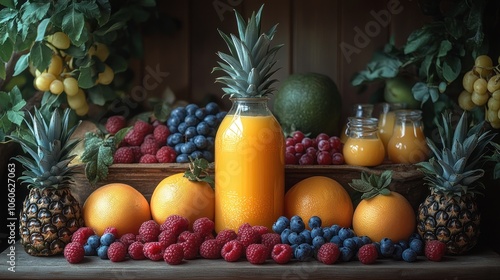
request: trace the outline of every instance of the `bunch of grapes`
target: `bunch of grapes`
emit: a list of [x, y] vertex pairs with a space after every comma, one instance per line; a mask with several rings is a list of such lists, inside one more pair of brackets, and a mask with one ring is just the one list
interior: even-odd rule
[[203, 109], [195, 104], [189, 104], [184, 107], [177, 107], [171, 112], [166, 124], [171, 133], [167, 139], [167, 145], [174, 148], [177, 154], [176, 162], [181, 163], [185, 163], [189, 162], [189, 156], [193, 159], [199, 158], [203, 158], [210, 162], [214, 162], [214, 152], [215, 136], [218, 128], [222, 120], [225, 116], [227, 112], [220, 110], [219, 106], [214, 102], [210, 102]]
[[291, 135], [293, 136], [286, 139], [286, 144], [285, 163], [288, 164], [311, 165], [317, 164], [322, 165], [337, 165], [344, 164], [344, 158], [342, 152], [342, 144], [340, 138], [336, 136], [329, 136], [325, 133], [320, 133], [314, 138], [306, 137], [304, 133], [300, 131], [296, 131]]
[[485, 106], [486, 114], [485, 119], [490, 123], [492, 127], [496, 129], [500, 128], [500, 56], [498, 60], [499, 65], [493, 66], [493, 61], [488, 55], [481, 55], [476, 58], [474, 67], [463, 76], [462, 84], [464, 89], [459, 96], [458, 99], [459, 106], [463, 109], [469, 111], [477, 107]]
[[[52, 57], [48, 68], [41, 72], [37, 69], [31, 69], [31, 73], [35, 76], [34, 83], [35, 88], [41, 91], [48, 91], [56, 95], [66, 93], [68, 105], [80, 116], [86, 115], [89, 109], [85, 93], [78, 83], [77, 77], [78, 73], [74, 58], [65, 52], [70, 46], [70, 39], [64, 32], [56, 32], [45, 37], [44, 43], [52, 50]], [[97, 59], [102, 63], [103, 69], [97, 74], [96, 84], [108, 85], [114, 80], [114, 71], [105, 62], [109, 55], [109, 49], [105, 44], [95, 43], [88, 50], [87, 55], [89, 59]]]

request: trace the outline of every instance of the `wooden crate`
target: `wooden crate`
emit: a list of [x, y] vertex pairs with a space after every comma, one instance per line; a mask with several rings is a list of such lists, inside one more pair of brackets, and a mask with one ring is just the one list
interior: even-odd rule
[[[348, 185], [354, 178], [359, 178], [362, 171], [369, 173], [379, 174], [388, 169], [393, 170], [393, 181], [390, 188], [406, 197], [410, 202], [415, 210], [428, 194], [427, 187], [424, 186], [423, 175], [414, 165], [394, 164], [385, 164], [373, 168], [359, 167], [347, 165], [317, 165], [311, 166], [291, 165], [287, 165], [285, 169], [285, 179], [286, 189], [288, 189], [301, 180], [313, 176], [326, 176], [336, 180], [346, 189], [354, 199], [357, 193]], [[188, 166], [187, 164], [171, 163], [173, 164], [115, 164], [110, 167], [108, 178], [94, 186], [89, 183], [84, 174], [84, 166], [78, 166], [76, 178], [76, 185], [73, 189], [73, 193], [78, 200], [83, 203], [93, 190], [103, 185], [114, 182], [129, 184], [141, 192], [149, 200], [155, 188], [159, 182], [168, 176], [178, 173], [184, 172]]]

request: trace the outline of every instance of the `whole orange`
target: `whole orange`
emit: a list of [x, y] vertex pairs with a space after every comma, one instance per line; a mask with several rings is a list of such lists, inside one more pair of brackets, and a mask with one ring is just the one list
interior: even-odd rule
[[323, 225], [328, 226], [336, 224], [342, 227], [351, 227], [353, 211], [353, 205], [350, 197], [346, 190], [335, 180], [325, 176], [314, 176], [302, 180], [290, 188], [285, 195], [285, 214], [289, 219], [294, 215], [299, 215], [307, 225], [309, 219], [313, 216], [317, 216], [321, 218]]
[[389, 195], [384, 195], [380, 194], [368, 199], [362, 200], [355, 209], [353, 217], [353, 229], [357, 235], [361, 236], [365, 235], [374, 241], [379, 241], [384, 238], [389, 238], [396, 242], [403, 240], [407, 240], [415, 230], [416, 222], [415, 212], [405, 197], [398, 193], [391, 191]]
[[206, 182], [190, 181], [188, 178], [184, 177], [184, 173], [178, 173], [165, 178], [158, 184], [153, 193], [151, 198], [150, 205], [152, 216], [157, 223], [162, 224], [169, 215], [179, 215], [185, 217], [192, 223], [197, 219], [202, 217], [206, 217], [212, 220], [214, 219], [215, 199], [214, 191], [210, 185]]
[[143, 222], [151, 219], [149, 205], [145, 197], [138, 191], [130, 185], [119, 183], [112, 183], [103, 186], [92, 192], [85, 202], [83, 208], [83, 214], [85, 225], [94, 229], [97, 235], [102, 235], [107, 227], [115, 227], [120, 235], [128, 233], [138, 234], [139, 227]]

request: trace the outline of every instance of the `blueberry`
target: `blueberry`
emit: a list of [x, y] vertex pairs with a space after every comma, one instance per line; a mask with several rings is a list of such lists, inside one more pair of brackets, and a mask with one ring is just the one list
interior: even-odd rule
[[355, 236], [354, 231], [352, 229], [343, 227], [343, 228], [340, 229], [338, 233], [339, 237], [343, 240], [348, 239], [346, 238], [350, 238], [354, 236]]
[[362, 236], [360, 237], [364, 245], [367, 244], [373, 243], [372, 242], [372, 240], [367, 236]]
[[97, 235], [93, 235], [88, 238], [86, 243], [91, 246], [95, 249], [99, 247], [100, 245], [100, 237]]
[[394, 244], [391, 239], [387, 238], [385, 238], [380, 241], [380, 249], [382, 256], [386, 257], [390, 257], [393, 255], [394, 249]]
[[407, 262], [413, 262], [417, 260], [417, 253], [413, 250], [411, 248], [407, 248], [409, 249], [404, 250], [402, 254], [402, 259]]
[[207, 114], [214, 115], [218, 113], [219, 111], [219, 107], [217, 103], [213, 102], [210, 102], [206, 104], [205, 109], [207, 113]]
[[[313, 240], [316, 236], [320, 236], [324, 238], [325, 239], [323, 235], [324, 235], [324, 233], [323, 228], [319, 227], [314, 227], [316, 228], [312, 228], [311, 233], [311, 238], [313, 238]], [[329, 237], [328, 240], [330, 239]]]
[[227, 113], [227, 112], [222, 111], [222, 112], [217, 113], [216, 116], [219, 123], [222, 122], [222, 121], [225, 117]]
[[303, 231], [305, 229], [305, 225], [303, 221], [300, 217], [295, 219], [292, 216], [292, 218], [290, 221], [290, 229], [295, 232], [299, 233]]
[[356, 242], [356, 245], [358, 249], [361, 248], [364, 244], [365, 246], [365, 244], [361, 238], [357, 236], [355, 236], [351, 238]]
[[170, 126], [175, 127], [176, 127], [181, 123], [181, 119], [176, 116], [172, 116], [172, 114], [167, 120], [166, 125], [170, 127]]
[[419, 255], [423, 254], [424, 250], [424, 244], [422, 240], [418, 239], [414, 239], [410, 241], [409, 248], [413, 250], [418, 255]]
[[217, 132], [217, 129], [215, 128], [209, 128], [209, 132], [207, 136], [215, 137]]
[[217, 127], [218, 123], [217, 117], [214, 115], [208, 115], [202, 120], [205, 122], [211, 127], [213, 128]]
[[183, 143], [179, 143], [174, 146], [174, 151], [175, 149], [176, 154], [180, 154], [182, 153], [181, 151], [181, 147], [185, 144]]
[[297, 248], [299, 245], [300, 244], [292, 244], [294, 245], [290, 245], [293, 253], [294, 253]]
[[305, 229], [299, 233], [301, 234], [299, 235], [302, 235], [304, 239], [304, 243], [312, 244], [312, 239], [310, 230]]
[[170, 115], [171, 117], [175, 117], [181, 120], [185, 118], [187, 114], [186, 109], [183, 107], [177, 107], [173, 109]]
[[215, 138], [210, 136], [205, 138], [208, 140], [206, 141], [208, 141], [206, 149], [209, 150], [213, 150], [215, 145]]
[[338, 235], [336, 235], [334, 236], [330, 239], [330, 242], [335, 243], [339, 248], [343, 246], [343, 239], [342, 241]]
[[178, 131], [178, 130], [177, 126], [168, 126], [168, 128], [171, 134], [172, 133], [177, 133]]
[[197, 150], [196, 150], [194, 151], [190, 154], [190, 157], [193, 159], [203, 158], [203, 153], [201, 151]]
[[207, 150], [203, 150], [205, 151], [202, 151], [203, 157], [205, 159], [209, 162], [214, 162], [214, 159], [213, 152]]
[[185, 117], [184, 121], [188, 127], [192, 126], [196, 126], [199, 122], [200, 121], [196, 118], [197, 117], [193, 115], [189, 115]]
[[184, 134], [186, 130], [188, 127], [187, 123], [183, 122], [181, 122], [177, 128], [177, 129], [180, 134]]
[[340, 247], [340, 259], [345, 262], [348, 262], [352, 260], [355, 254], [355, 252], [349, 248], [347, 247]]
[[196, 149], [196, 145], [192, 142], [185, 142], [181, 147], [181, 153], [185, 154], [189, 154], [195, 151]]
[[422, 238], [419, 233], [415, 232], [413, 233], [412, 233], [409, 239], [410, 244], [412, 240], [415, 239], [422, 240]]
[[206, 110], [202, 108], [198, 108], [195, 112], [195, 114], [194, 114], [199, 120], [203, 120], [207, 114]]
[[338, 235], [339, 232], [341, 228], [339, 225], [333, 225], [329, 228], [332, 230], [332, 235], [333, 233], [332, 237], [334, 235]]
[[191, 126], [187, 128], [184, 134], [185, 134], [186, 139], [191, 139], [197, 135], [196, 128], [195, 126]]
[[281, 239], [281, 243], [286, 244], [290, 244], [288, 240], [288, 237], [292, 231], [288, 228], [285, 228], [281, 233], [280, 235]]
[[189, 163], [190, 161], [188, 155], [189, 154], [182, 153], [180, 154], [178, 154], [176, 158], [176, 162], [179, 163]]
[[320, 246], [326, 243], [325, 238], [324, 240], [323, 236], [319, 235], [315, 237], [314, 237], [312, 241], [312, 243], [313, 247], [318, 248], [322, 247]]
[[356, 242], [353, 238], [348, 238], [344, 240], [343, 241], [343, 247], [346, 247], [352, 250], [353, 251], [357, 251], [358, 247], [357, 243]]
[[393, 252], [392, 257], [394, 260], [402, 260], [402, 256], [403, 250], [402, 245], [401, 247], [399, 243], [395, 244], [394, 243], [394, 248]]
[[208, 136], [210, 133], [210, 127], [206, 122], [202, 121], [201, 122], [200, 121], [196, 127], [196, 131], [198, 134]]
[[290, 244], [301, 244], [305, 242], [305, 238], [304, 236], [300, 234], [295, 232], [291, 232], [288, 236], [288, 240]]
[[325, 239], [326, 240], [330, 240], [334, 235], [334, 233], [332, 229], [328, 227], [324, 228], [323, 229], [323, 236]]
[[108, 246], [115, 241], [115, 236], [113, 234], [109, 233], [106, 233], [102, 235], [100, 239], [100, 244], [106, 246]]
[[286, 217], [282, 216], [281, 217], [277, 219], [274, 223], [272, 227], [272, 230], [276, 233], [281, 234], [289, 225], [289, 221]]
[[408, 248], [409, 248], [409, 244], [406, 240], [402, 240], [397, 243], [402, 247], [403, 251], [404, 250]]
[[302, 219], [299, 215], [295, 215], [291, 217], [290, 220], [290, 221], [295, 220], [302, 220]]
[[197, 105], [193, 103], [189, 104], [185, 107], [185, 108], [188, 115], [192, 115], [194, 116], [197, 109], [199, 108], [198, 105]]
[[303, 243], [299, 245], [298, 246], [294, 251], [294, 256], [297, 260], [302, 261], [309, 261], [313, 256], [314, 251], [313, 250], [312, 246], [306, 243]]
[[93, 256], [97, 254], [96, 248], [93, 247], [89, 244], [85, 244], [84, 247], [84, 252], [85, 256]]
[[312, 228], [321, 227], [322, 222], [320, 217], [316, 216], [313, 216], [309, 219], [308, 224], [309, 228], [314, 229]]
[[379, 242], [375, 242], [371, 243], [374, 244], [377, 250], [377, 253], [380, 258], [382, 255], [381, 251], [380, 244]]
[[193, 139], [193, 143], [194, 143], [197, 149], [203, 149], [207, 147], [208, 143], [208, 142], [205, 136], [201, 135], [196, 135]]
[[105, 245], [102, 245], [97, 248], [97, 255], [102, 259], [108, 259], [108, 250], [109, 246]]
[[176, 145], [182, 142], [182, 137], [181, 133], [175, 132], [177, 133], [170, 134], [167, 138], [167, 145], [174, 147]]

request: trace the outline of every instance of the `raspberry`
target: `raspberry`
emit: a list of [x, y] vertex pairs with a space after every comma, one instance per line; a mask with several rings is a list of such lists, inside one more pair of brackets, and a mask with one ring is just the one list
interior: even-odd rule
[[245, 223], [241, 225], [240, 226], [237, 231], [238, 234], [242, 229], [252, 227], [249, 223]]
[[338, 259], [340, 255], [340, 251], [338, 246], [335, 243], [327, 242], [320, 247], [317, 253], [317, 260], [325, 264], [331, 264], [335, 263]]
[[141, 151], [140, 146], [130, 146], [128, 147], [132, 150], [134, 157], [134, 161], [132, 162], [137, 163], [139, 162], [142, 155]]
[[279, 234], [275, 233], [266, 233], [261, 236], [261, 243], [267, 247], [268, 249], [268, 257], [272, 257], [272, 251], [274, 246], [281, 243], [281, 237]]
[[262, 244], [251, 244], [247, 247], [246, 252], [246, 257], [248, 261], [252, 264], [261, 264], [265, 262], [267, 258], [268, 254], [268, 250], [266, 246]]
[[163, 146], [158, 150], [156, 154], [156, 158], [159, 163], [174, 163], [177, 155], [174, 149], [175, 148], [173, 148], [169, 146]]
[[200, 246], [199, 252], [201, 256], [202, 257], [206, 259], [217, 259], [221, 258], [221, 253], [222, 245], [214, 239], [211, 239], [204, 241]]
[[209, 234], [205, 236], [204, 236], [202, 240], [204, 241], [208, 240], [215, 239], [214, 235], [211, 233]]
[[370, 264], [374, 263], [377, 259], [378, 258], [378, 254], [376, 246], [373, 244], [364, 244], [358, 251], [358, 258], [361, 263], [366, 264]]
[[85, 251], [83, 245], [79, 242], [69, 242], [64, 248], [64, 256], [68, 262], [73, 264], [81, 262], [84, 258], [85, 254]]
[[144, 259], [147, 257], [145, 257], [143, 249], [144, 245], [143, 243], [139, 241], [136, 241], [129, 245], [128, 249], [128, 253], [131, 259], [138, 260]]
[[155, 156], [151, 154], [146, 154], [142, 156], [141, 157], [139, 161], [139, 163], [147, 164], [150, 163], [156, 163], [158, 162]]
[[228, 262], [234, 262], [240, 259], [243, 254], [244, 250], [244, 246], [240, 241], [236, 240], [230, 240], [222, 246], [221, 252], [221, 256]]
[[446, 254], [446, 244], [438, 240], [427, 240], [425, 243], [425, 255], [429, 260], [434, 261], [441, 261], [443, 256]]
[[184, 260], [183, 246], [179, 244], [170, 244], [165, 250], [163, 256], [164, 261], [169, 264], [172, 265], [176, 265], [182, 263], [183, 258]]
[[146, 242], [148, 243], [144, 243], [143, 252], [145, 257], [154, 261], [162, 260], [163, 256], [163, 251], [164, 251], [163, 247], [160, 242]]
[[184, 258], [188, 260], [196, 258], [198, 254], [200, 245], [201, 244], [200, 239], [200, 238], [197, 234], [186, 231], [185, 231], [179, 235], [178, 242], [180, 244], [183, 246], [184, 254]]
[[140, 146], [142, 143], [146, 134], [140, 133], [133, 128], [128, 131], [123, 140], [124, 142], [130, 146]]
[[108, 249], [108, 258], [113, 262], [119, 262], [124, 261], [127, 254], [127, 246], [123, 243], [118, 241], [111, 244]]
[[172, 244], [176, 243], [177, 239], [177, 236], [172, 232], [168, 230], [165, 230], [160, 233], [158, 237], [158, 242], [160, 242], [164, 248], [165, 248]]
[[237, 235], [235, 231], [230, 229], [225, 229], [221, 231], [220, 231], [215, 238], [222, 246], [232, 240], [235, 240], [237, 237]]
[[126, 126], [126, 122], [125, 117], [119, 115], [115, 115], [108, 118], [105, 125], [105, 128], [108, 133], [113, 135]]
[[134, 155], [133, 151], [128, 147], [119, 147], [115, 152], [113, 156], [113, 163], [133, 163], [135, 158]]
[[139, 236], [140, 234], [144, 243], [158, 241], [158, 237], [161, 231], [160, 230], [160, 226], [153, 220], [149, 220], [142, 223], [139, 229]]
[[259, 243], [261, 238], [261, 237], [257, 231], [251, 227], [244, 227], [238, 231], [238, 235], [237, 239], [242, 242], [245, 247], [247, 247], [251, 244]]
[[193, 223], [193, 230], [195, 233], [199, 233], [202, 237], [204, 237], [212, 233], [214, 229], [214, 225], [215, 226], [213, 221], [206, 217], [196, 219]]
[[153, 133], [153, 126], [147, 122], [146, 122], [142, 120], [138, 120], [134, 123], [133, 130], [134, 130], [143, 135], [145, 135]]
[[152, 135], [152, 134], [145, 136], [143, 143], [140, 145], [141, 153], [144, 155], [148, 154], [151, 155], [156, 155], [157, 152], [159, 148], [159, 146], [158, 144]]
[[136, 241], [136, 237], [135, 234], [131, 233], [126, 233], [120, 237], [119, 241], [126, 245], [127, 247], [131, 244]]
[[184, 231], [188, 230], [189, 226], [189, 222], [186, 218], [179, 215], [172, 215], [168, 217], [167, 217], [163, 224], [160, 225], [160, 230], [163, 231], [168, 230], [172, 232], [176, 237], [181, 233]]
[[283, 264], [288, 263], [291, 259], [293, 255], [293, 251], [291, 246], [288, 244], [277, 244], [273, 246], [271, 252], [271, 256], [274, 261], [279, 264]]
[[88, 227], [80, 227], [73, 233], [71, 238], [71, 242], [77, 242], [83, 245], [86, 243], [89, 237], [95, 234], [94, 230], [92, 228]]
[[264, 234], [269, 233], [269, 229], [267, 227], [259, 225], [255, 225], [257, 226], [253, 226], [251, 227], [259, 233], [259, 235], [263, 235]]
[[167, 126], [162, 124], [158, 124], [154, 129], [153, 134], [155, 139], [158, 144], [162, 146], [166, 145], [167, 139], [170, 134], [170, 132]]

